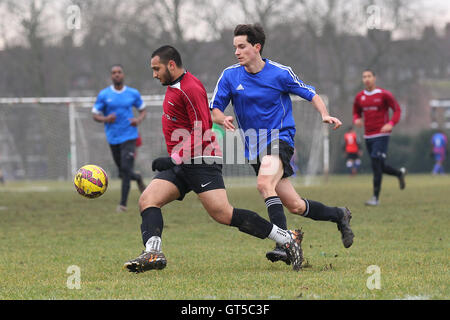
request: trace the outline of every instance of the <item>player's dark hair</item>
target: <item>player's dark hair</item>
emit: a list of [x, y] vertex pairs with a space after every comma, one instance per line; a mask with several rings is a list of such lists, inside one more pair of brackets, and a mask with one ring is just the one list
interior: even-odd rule
[[259, 24], [255, 23], [257, 24], [241, 24], [237, 25], [234, 31], [234, 36], [238, 36], [245, 35], [247, 36], [247, 41], [254, 46], [254, 45], [258, 43], [262, 46], [261, 47], [260, 53], [262, 54], [265, 42], [266, 37], [265, 34], [263, 27]]
[[373, 69], [368, 68], [364, 69], [363, 73], [366, 72], [371, 72], [373, 76], [376, 76], [376, 73], [372, 70]]
[[177, 67], [181, 68], [182, 66], [182, 61], [181, 56], [177, 50], [173, 47], [169, 45], [165, 45], [157, 49], [152, 53], [151, 58], [154, 58], [155, 56], [159, 56], [161, 63], [166, 64], [171, 60], [173, 60], [177, 66]]
[[116, 64], [112, 64], [110, 67], [110, 71], [113, 71], [111, 70], [115, 67], [120, 67], [122, 70], [123, 72], [124, 69], [122, 65], [117, 63]]

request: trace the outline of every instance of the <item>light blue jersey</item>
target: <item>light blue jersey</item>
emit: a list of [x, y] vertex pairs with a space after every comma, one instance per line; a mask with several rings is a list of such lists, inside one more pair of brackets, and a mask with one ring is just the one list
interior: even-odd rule
[[126, 141], [138, 138], [138, 132], [137, 127], [131, 126], [129, 118], [130, 119], [135, 117], [132, 110], [133, 106], [142, 111], [145, 107], [145, 104], [142, 100], [140, 94], [136, 89], [125, 86], [120, 91], [116, 90], [112, 85], [102, 90], [98, 95], [92, 111], [93, 113], [100, 114], [107, 116], [112, 113], [116, 113], [116, 119], [114, 123], [105, 123], [105, 128], [106, 138], [109, 144], [113, 145], [120, 144]]
[[[231, 101], [236, 115], [236, 119], [241, 130], [241, 135], [244, 141], [246, 159], [254, 160], [259, 154], [272, 140], [280, 139], [285, 141], [294, 148], [295, 124], [292, 112], [292, 102], [289, 94], [295, 94], [309, 101], [316, 95], [315, 88], [304, 83], [296, 76], [290, 67], [285, 66], [264, 58], [265, 65], [261, 71], [255, 74], [248, 73], [243, 65], [237, 64], [224, 70], [217, 83], [210, 105], [210, 109], [217, 108], [223, 112]], [[272, 130], [278, 130], [278, 136], [271, 135]]]

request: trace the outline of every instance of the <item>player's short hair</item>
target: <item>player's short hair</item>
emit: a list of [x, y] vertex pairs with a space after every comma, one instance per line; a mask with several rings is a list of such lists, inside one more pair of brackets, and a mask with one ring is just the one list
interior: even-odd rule
[[236, 26], [234, 32], [234, 36], [238, 36], [245, 35], [247, 36], [247, 41], [254, 46], [254, 45], [258, 43], [262, 46], [261, 47], [260, 53], [262, 54], [266, 38], [265, 33], [263, 28], [260, 24], [256, 23], [257, 24], [240, 24]]
[[122, 65], [118, 63], [114, 64], [113, 63], [110, 67], [110, 71], [112, 71], [113, 68], [116, 67], [120, 67], [122, 70], [123, 72], [124, 69]]
[[177, 66], [177, 67], [181, 68], [183, 65], [182, 66], [182, 61], [180, 53], [172, 46], [168, 45], [165, 45], [157, 49], [152, 53], [151, 58], [154, 58], [155, 56], [159, 56], [161, 63], [165, 64], [167, 65], [170, 60], [173, 60]]
[[363, 70], [363, 74], [365, 72], [371, 72], [373, 76], [376, 76], [376, 74], [373, 69], [367, 68]]

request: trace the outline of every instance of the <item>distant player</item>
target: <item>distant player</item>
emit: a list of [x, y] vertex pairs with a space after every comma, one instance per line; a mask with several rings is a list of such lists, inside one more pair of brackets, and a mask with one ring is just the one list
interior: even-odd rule
[[[139, 137], [137, 127], [144, 119], [146, 115], [145, 103], [142, 101], [140, 93], [135, 89], [124, 85], [124, 74], [122, 65], [113, 65], [111, 68], [111, 79], [113, 84], [100, 92], [94, 105], [92, 110], [93, 114], [93, 119], [98, 122], [104, 123], [105, 127], [106, 138], [111, 150], [114, 161], [119, 170], [119, 176], [122, 180], [121, 189], [121, 199], [117, 209], [118, 212], [123, 212], [127, 210], [127, 202], [130, 189], [130, 180], [136, 181], [141, 192], [146, 188], [141, 175], [133, 171], [135, 156], [136, 142]], [[133, 106], [138, 110], [139, 116], [136, 118], [133, 113]]]
[[[362, 127], [364, 124], [364, 136], [368, 153], [371, 159], [373, 174], [373, 196], [370, 200], [366, 201], [366, 205], [373, 206], [379, 205], [379, 197], [381, 189], [382, 179], [383, 173], [394, 176], [398, 178], [401, 191], [405, 188], [405, 182], [406, 168], [396, 169], [388, 165], [386, 161], [389, 140], [393, 127], [400, 121], [401, 111], [400, 106], [394, 97], [391, 92], [376, 86], [376, 78], [375, 73], [371, 70], [365, 70], [362, 75], [362, 80], [366, 89], [357, 94], [354, 100], [353, 109], [353, 121], [356, 127]], [[389, 109], [392, 109], [393, 113], [391, 119], [389, 119]]]
[[[295, 123], [292, 113], [292, 103], [289, 94], [295, 94], [311, 102], [321, 116], [324, 123], [334, 124], [334, 130], [341, 126], [340, 120], [330, 116], [324, 103], [313, 87], [305, 84], [295, 75], [291, 68], [261, 57], [265, 42], [265, 34], [261, 25], [236, 25], [233, 42], [238, 63], [225, 69], [218, 80], [210, 105], [214, 122], [223, 126], [228, 130], [235, 130], [234, 116], [227, 116], [223, 113], [231, 101], [245, 147], [245, 157], [251, 164], [257, 176], [257, 188], [265, 202], [271, 222], [283, 229], [287, 229], [286, 217], [284, 213], [283, 204], [291, 213], [316, 220], [335, 222], [340, 231], [343, 244], [347, 248], [352, 245], [354, 236], [350, 226], [351, 213], [347, 208], [329, 207], [319, 202], [302, 198], [296, 191], [288, 178], [294, 173], [290, 163], [294, 150]], [[280, 261], [289, 262], [285, 251], [278, 247], [265, 254], [271, 262]]]
[[356, 175], [361, 164], [360, 156], [362, 155], [362, 151], [360, 145], [359, 139], [355, 131], [351, 125], [347, 131], [344, 135], [344, 149], [346, 156], [346, 166], [352, 176]]
[[447, 149], [448, 143], [447, 137], [443, 131], [439, 131], [433, 135], [431, 139], [432, 151], [435, 160], [435, 164], [433, 169], [432, 174], [436, 175], [439, 174], [445, 174], [443, 164], [445, 160], [445, 157], [448, 151]]
[[[232, 207], [228, 200], [222, 175], [222, 155], [212, 132], [212, 123], [206, 91], [202, 83], [183, 67], [181, 56], [175, 48], [170, 46], [163, 46], [152, 53], [151, 64], [154, 78], [158, 79], [167, 88], [163, 105], [162, 126], [169, 156], [155, 159], [152, 164], [152, 169], [159, 171], [139, 199], [139, 205], [142, 219], [141, 234], [145, 248], [140, 256], [125, 263], [124, 267], [131, 272], [142, 272], [153, 269], [161, 269], [166, 266], [167, 260], [161, 249], [163, 225], [162, 207], [175, 200], [182, 200], [186, 194], [193, 190], [210, 216], [219, 223], [237, 228], [243, 232], [262, 239], [269, 238], [286, 249], [294, 270], [299, 271], [303, 260], [301, 242], [303, 235], [300, 230], [290, 231], [284, 230], [269, 222], [252, 211]], [[182, 212], [179, 214], [189, 214], [189, 212]]]
[[0, 171], [0, 183], [3, 184], [4, 184], [4, 179], [3, 174], [1, 168]]

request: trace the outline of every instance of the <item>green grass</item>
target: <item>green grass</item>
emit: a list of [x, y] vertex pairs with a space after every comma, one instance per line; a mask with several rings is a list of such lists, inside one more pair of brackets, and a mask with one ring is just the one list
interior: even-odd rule
[[[235, 229], [215, 223], [207, 214], [193, 192], [182, 202], [175, 202], [164, 208], [163, 250], [168, 260], [168, 265], [164, 270], [133, 274], [121, 269], [124, 262], [140, 254], [142, 247], [140, 232], [140, 218], [137, 207], [138, 192], [134, 185], [130, 195], [128, 212], [119, 214], [114, 211], [119, 197], [119, 181], [113, 181], [105, 196], [94, 200], [83, 199], [75, 191], [71, 182], [8, 183], [0, 186], [0, 299], [346, 299], [402, 299], [409, 298], [450, 299], [449, 276], [450, 178], [419, 175], [407, 176], [407, 189], [400, 192], [396, 178], [384, 177], [380, 207], [366, 208], [364, 202], [371, 194], [371, 176], [365, 175], [354, 178], [343, 176], [331, 176], [327, 183], [306, 187], [296, 183], [299, 195], [331, 205], [348, 206], [353, 212], [352, 226], [355, 234], [355, 242], [350, 249], [343, 248], [335, 223], [318, 222], [288, 214], [288, 225], [292, 228], [301, 226], [305, 233], [303, 245], [308, 267], [297, 273], [284, 264], [267, 262], [264, 253], [273, 247], [272, 241], [253, 238]], [[265, 206], [254, 186], [240, 186], [235, 184], [227, 190], [233, 206], [254, 210], [267, 217]], [[372, 264], [381, 268], [381, 290], [369, 290], [366, 286], [368, 275], [366, 270]], [[73, 264], [81, 269], [81, 290], [68, 289], [66, 284], [69, 275], [66, 271]]]

